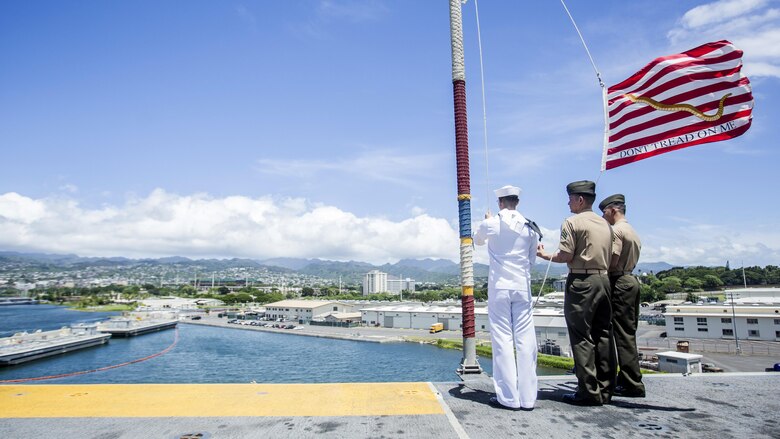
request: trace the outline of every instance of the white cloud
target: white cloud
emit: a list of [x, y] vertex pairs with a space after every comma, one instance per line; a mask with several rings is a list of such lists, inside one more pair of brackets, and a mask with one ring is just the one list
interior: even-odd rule
[[87, 256], [111, 256], [154, 257], [176, 255], [195, 257], [244, 257], [261, 259], [275, 257], [313, 257], [338, 260], [358, 260], [381, 264], [403, 258], [440, 258], [457, 259], [459, 241], [457, 231], [445, 220], [421, 214], [399, 221], [370, 217], [360, 217], [332, 206], [314, 204], [302, 199], [275, 199], [271, 197], [252, 198], [241, 196], [217, 198], [205, 194], [179, 195], [157, 189], [145, 197], [128, 199], [124, 205], [90, 209], [71, 199], [34, 199], [14, 193], [0, 194], [0, 248], [20, 250], [72, 253]]
[[61, 186], [60, 185], [59, 189], [64, 192], [72, 193], [76, 193], [78, 192], [78, 188], [76, 185], [72, 184], [65, 184]]
[[382, 3], [372, 0], [321, 0], [316, 12], [321, 19], [330, 20], [342, 20], [357, 23], [376, 20], [386, 13], [387, 9]]
[[680, 227], [660, 230], [643, 235], [642, 261], [649, 262], [662, 261], [677, 265], [724, 265], [726, 260], [730, 260], [733, 267], [743, 261], [747, 265], [776, 265], [780, 259], [780, 236], [773, 225], [765, 224], [755, 224], [748, 228], [743, 228], [721, 224], [686, 224]]
[[699, 6], [687, 11], [679, 21], [678, 26], [670, 30], [667, 35], [672, 44], [678, 49], [692, 48], [705, 42], [727, 39], [744, 51], [744, 71], [746, 75], [756, 77], [763, 76], [780, 77], [780, 9], [769, 7], [777, 1], [759, 0], [721, 0]]
[[425, 209], [421, 207], [417, 206], [413, 206], [410, 210], [411, 215], [413, 216], [417, 216], [422, 215], [425, 213]]
[[374, 0], [320, 0], [316, 7], [312, 8], [312, 14], [306, 22], [291, 24], [291, 30], [297, 35], [309, 38], [322, 39], [328, 38], [329, 30], [344, 23], [358, 25], [379, 20], [388, 13], [388, 8], [381, 2]]
[[[250, 258], [295, 257], [366, 261], [379, 264], [405, 258], [444, 258], [457, 261], [459, 250], [457, 221], [433, 217], [414, 206], [410, 218], [394, 221], [379, 217], [360, 217], [337, 207], [313, 203], [303, 198], [287, 198], [231, 196], [218, 198], [205, 194], [179, 195], [157, 189], [146, 196], [130, 198], [123, 205], [88, 208], [69, 198], [49, 198], [35, 199], [11, 192], [0, 195], [0, 248], [8, 250], [74, 253], [85, 256], [158, 257], [176, 255], [194, 257], [243, 257]], [[758, 224], [744, 230], [724, 224], [698, 224], [691, 221], [668, 218], [665, 224], [679, 224], [661, 229], [642, 231], [643, 248], [641, 262], [662, 261], [677, 265], [723, 265], [727, 259], [734, 266], [743, 262], [747, 265], [777, 264], [780, 259], [780, 235], [772, 224]], [[559, 230], [542, 228], [547, 252], [555, 251], [559, 240]], [[488, 263], [485, 247], [476, 247], [475, 262]]]
[[[639, 232], [643, 244], [639, 263], [664, 262], [681, 266], [686, 265], [723, 266], [729, 260], [732, 267], [737, 267], [743, 263], [747, 266], [777, 265], [780, 260], [780, 235], [773, 224], [755, 225], [747, 229], [724, 225], [698, 224], [694, 221], [683, 218], [667, 217], [668, 223], [679, 223], [680, 226], [651, 231], [643, 230]], [[560, 238], [560, 230], [541, 227], [544, 238], [542, 242], [547, 253], [554, 253], [557, 249]], [[475, 262], [488, 263], [487, 252], [484, 247], [477, 247], [475, 251]], [[537, 263], [547, 264], [545, 260], [537, 259]]]
[[257, 20], [254, 14], [244, 5], [235, 5], [234, 9], [240, 19], [254, 29], [257, 23]]
[[698, 27], [722, 22], [744, 14], [766, 5], [767, 0], [721, 0], [713, 3], [698, 6], [686, 12], [681, 20], [684, 25], [688, 27]]
[[37, 221], [44, 217], [46, 209], [44, 203], [24, 197], [14, 191], [0, 195], [0, 221], [9, 221], [17, 223], [29, 223]]
[[332, 158], [325, 160], [309, 159], [311, 160], [297, 159], [286, 160], [280, 159], [260, 159], [256, 161], [256, 170], [261, 173], [284, 177], [291, 177], [298, 180], [307, 179], [315, 179], [324, 174], [336, 176], [347, 174], [368, 181], [380, 181], [392, 183], [400, 186], [413, 187], [420, 184], [420, 180], [424, 180], [441, 174], [440, 168], [445, 164], [449, 164], [450, 154], [422, 154], [402, 155], [389, 150], [371, 150], [350, 158]]

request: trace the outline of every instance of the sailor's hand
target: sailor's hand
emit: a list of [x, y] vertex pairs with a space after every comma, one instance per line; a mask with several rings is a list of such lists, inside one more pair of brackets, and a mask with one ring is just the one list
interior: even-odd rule
[[537, 250], [536, 254], [538, 258], [539, 257], [543, 259], [547, 259], [546, 255], [544, 251], [544, 245], [541, 243], [540, 242], [537, 246]]
[[485, 214], [485, 219], [488, 219], [492, 217], [492, 214], [490, 210], [487, 210]]

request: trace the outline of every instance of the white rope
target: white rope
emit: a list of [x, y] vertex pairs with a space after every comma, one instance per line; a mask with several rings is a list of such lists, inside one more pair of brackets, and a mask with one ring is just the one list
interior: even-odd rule
[[606, 169], [607, 152], [607, 148], [609, 140], [609, 120], [607, 96], [607, 88], [602, 86], [603, 115], [604, 117], [604, 125], [603, 148], [601, 166], [601, 171], [599, 179]]
[[602, 90], [602, 94], [604, 117], [604, 136], [603, 149], [600, 172], [596, 179], [597, 184], [606, 168], [605, 167], [606, 163], [609, 128], [606, 94], [607, 90], [600, 73], [585, 41], [574, 19], [564, 1], [565, 0], [561, 0], [562, 5], [574, 27], [580, 39], [588, 57], [594, 69], [599, 85]]
[[483, 136], [485, 151], [485, 166], [486, 170], [485, 179], [485, 186], [486, 196], [485, 201], [486, 211], [490, 212], [489, 203], [491, 199], [490, 194], [489, 171], [489, 159], [487, 121], [486, 107], [484, 69], [480, 22], [479, 18], [478, 1], [474, 0], [476, 20], [479, 53], [481, 80], [482, 101], [483, 119]]
[[461, 242], [460, 246], [461, 268], [462, 286], [467, 286], [474, 287], [473, 266], [473, 254], [474, 246], [472, 242], [465, 243]]
[[[542, 296], [543, 288], [546, 282], [551, 265], [552, 261], [552, 255], [550, 259], [548, 262], [544, 277], [535, 301], [532, 307], [532, 309], [536, 307], [541, 296]], [[557, 252], [558, 248], [556, 246], [556, 249], [550, 254], [553, 255]]]
[[570, 19], [575, 29], [578, 34], [581, 41], [590, 60], [595, 72], [600, 86], [604, 88], [605, 86], [601, 78], [600, 73], [586, 44], [584, 39], [577, 25], [565, 3], [564, 0], [561, 0], [562, 5]]
[[464, 55], [463, 42], [462, 21], [461, 0], [450, 0], [450, 16], [452, 60], [452, 77], [453, 81], [461, 80], [465, 81], [465, 72]]

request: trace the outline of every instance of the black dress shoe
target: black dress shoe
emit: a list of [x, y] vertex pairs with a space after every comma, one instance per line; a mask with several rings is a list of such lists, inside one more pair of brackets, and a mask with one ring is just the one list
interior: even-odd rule
[[568, 404], [580, 406], [601, 406], [602, 404], [601, 402], [588, 398], [584, 398], [580, 396], [575, 393], [570, 393], [568, 394], [564, 394], [562, 398], [563, 402]]
[[616, 396], [632, 398], [643, 398], [647, 395], [644, 389], [628, 389], [622, 386], [616, 386], [613, 393]]
[[493, 407], [507, 410], [516, 411], [531, 411], [534, 409], [532, 408], [525, 408], [521, 407], [515, 408], [506, 406], [502, 404], [498, 401], [497, 397], [491, 397], [489, 400], [489, 405]]

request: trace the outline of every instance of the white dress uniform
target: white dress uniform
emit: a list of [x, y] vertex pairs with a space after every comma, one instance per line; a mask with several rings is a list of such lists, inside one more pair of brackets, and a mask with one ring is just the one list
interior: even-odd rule
[[[484, 245], [487, 241], [490, 260], [488, 287], [488, 313], [492, 343], [494, 385], [498, 401], [505, 406], [513, 408], [533, 408], [537, 397], [537, 343], [532, 314], [532, 296], [530, 287], [531, 267], [535, 261], [538, 236], [527, 224], [526, 218], [516, 210], [502, 209], [497, 216], [484, 220], [479, 226], [473, 238], [476, 245]], [[498, 195], [503, 188], [496, 191]], [[513, 188], [519, 193], [519, 188]]]

